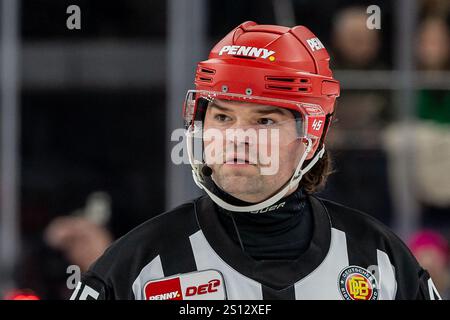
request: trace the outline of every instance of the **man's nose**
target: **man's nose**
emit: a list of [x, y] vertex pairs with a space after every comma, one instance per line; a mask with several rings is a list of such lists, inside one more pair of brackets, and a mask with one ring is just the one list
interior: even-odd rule
[[232, 143], [236, 145], [251, 145], [256, 143], [257, 137], [255, 133], [255, 132], [248, 131], [253, 129], [249, 128], [243, 129], [242, 127], [240, 128], [232, 128], [231, 130], [227, 130], [225, 139], [228, 143]]

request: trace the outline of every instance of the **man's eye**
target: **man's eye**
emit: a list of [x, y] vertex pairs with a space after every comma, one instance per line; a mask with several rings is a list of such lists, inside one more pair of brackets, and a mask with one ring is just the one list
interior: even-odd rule
[[265, 125], [272, 125], [276, 122], [269, 118], [262, 118], [258, 120], [258, 124]]
[[214, 116], [214, 119], [218, 121], [223, 122], [231, 120], [232, 119], [228, 116], [224, 114], [218, 114]]

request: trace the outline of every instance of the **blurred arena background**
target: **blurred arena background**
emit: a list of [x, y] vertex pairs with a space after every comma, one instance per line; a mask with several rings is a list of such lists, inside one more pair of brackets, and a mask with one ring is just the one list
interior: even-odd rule
[[[299, 0], [154, 0], [89, 1], [85, 0], [1, 0], [0, 17], [1, 22], [0, 183], [0, 299], [36, 298], [45, 299], [68, 299], [70, 292], [67, 283], [69, 265], [79, 265], [83, 271], [111, 242], [147, 219], [200, 194], [192, 181], [189, 165], [173, 165], [170, 154], [175, 142], [171, 141], [172, 130], [182, 127], [181, 108], [186, 91], [193, 87], [194, 63], [205, 58], [212, 45], [240, 23], [251, 19], [261, 24], [306, 25], [319, 37], [332, 56], [332, 67], [342, 86], [335, 122], [327, 146], [332, 152], [336, 171], [322, 195], [331, 199], [367, 212], [392, 227], [411, 248], [423, 265], [429, 269], [442, 296], [449, 298], [448, 242], [450, 234], [450, 2], [446, 0], [333, 0], [321, 1]], [[81, 11], [81, 29], [69, 30], [66, 25], [69, 5], [78, 5]], [[381, 29], [369, 30], [366, 26], [369, 5], [379, 6], [381, 15]]]

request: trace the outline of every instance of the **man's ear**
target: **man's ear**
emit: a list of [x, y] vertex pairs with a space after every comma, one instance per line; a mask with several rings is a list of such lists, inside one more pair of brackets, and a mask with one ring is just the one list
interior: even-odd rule
[[314, 155], [319, 143], [320, 143], [320, 139], [314, 139], [313, 141], [313, 145], [312, 150], [308, 155], [306, 159], [307, 160], [308, 160], [312, 159]]

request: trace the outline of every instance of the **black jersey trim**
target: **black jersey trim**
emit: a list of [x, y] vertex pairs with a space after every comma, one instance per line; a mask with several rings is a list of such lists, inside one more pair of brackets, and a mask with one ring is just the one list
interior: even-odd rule
[[194, 254], [190, 243], [189, 236], [199, 230], [198, 222], [194, 214], [184, 214], [177, 219], [171, 226], [170, 232], [162, 232], [161, 243], [165, 243], [167, 245], [161, 247], [158, 253], [160, 256], [163, 270], [165, 277], [171, 276], [176, 274], [193, 272], [197, 270]]
[[285, 288], [284, 289], [276, 290], [272, 288], [262, 285], [262, 288], [263, 300], [295, 300], [295, 289], [293, 285]]

